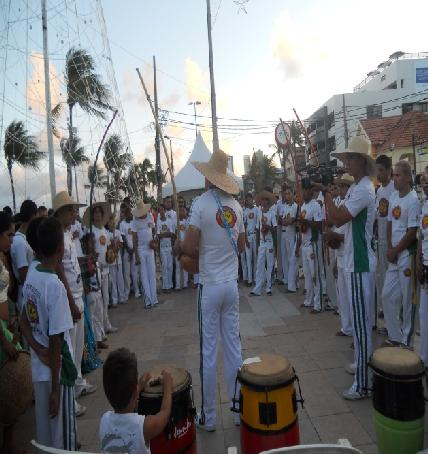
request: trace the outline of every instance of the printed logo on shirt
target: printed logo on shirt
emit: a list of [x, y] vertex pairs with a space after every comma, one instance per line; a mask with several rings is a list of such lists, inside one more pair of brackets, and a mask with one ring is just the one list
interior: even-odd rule
[[399, 206], [397, 206], [392, 209], [392, 215], [397, 221], [400, 218], [401, 214], [401, 207]]
[[406, 268], [403, 272], [404, 276], [406, 277], [410, 277], [412, 273], [411, 274], [411, 270], [410, 268]]
[[107, 241], [106, 237], [103, 235], [101, 235], [99, 239], [99, 243], [103, 246], [105, 246]]
[[[301, 231], [302, 233], [306, 233], [308, 230], [308, 226], [306, 225], [301, 225]], [[306, 219], [306, 210], [302, 210], [300, 214], [300, 219]]]
[[[227, 206], [223, 206], [224, 219], [229, 227], [232, 228], [236, 225], [237, 216], [233, 209]], [[220, 209], [218, 209], [216, 215], [216, 219], [217, 223], [220, 227], [224, 228], [223, 222]]]
[[383, 198], [379, 200], [378, 212], [380, 217], [386, 217], [388, 214], [389, 202], [387, 199]]
[[422, 228], [425, 229], [428, 227], [428, 214], [425, 214], [422, 219]]
[[167, 224], [162, 224], [161, 230], [164, 232], [168, 231], [168, 227]]
[[29, 320], [30, 324], [38, 324], [39, 322], [39, 318], [36, 304], [30, 299], [28, 299], [26, 303], [28, 320]]
[[185, 224], [181, 224], [183, 223], [179, 224], [179, 229], [180, 231], [184, 231], [185, 229]]
[[254, 219], [254, 213], [252, 212], [250, 212], [248, 216], [249, 219]]
[[267, 224], [267, 217], [263, 215], [262, 218], [262, 224]]

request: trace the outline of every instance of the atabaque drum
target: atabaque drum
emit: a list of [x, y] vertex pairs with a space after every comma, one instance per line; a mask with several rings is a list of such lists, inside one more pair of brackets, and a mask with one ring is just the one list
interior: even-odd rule
[[[151, 454], [196, 454], [197, 450], [196, 443], [196, 431], [194, 422], [195, 410], [193, 398], [192, 381], [190, 374], [184, 369], [176, 367], [172, 365], [159, 365], [149, 371], [152, 377], [160, 377], [163, 369], [172, 375], [173, 383], [172, 408], [169, 423], [163, 432], [150, 441]], [[147, 385], [139, 398], [138, 413], [144, 415], [154, 415], [160, 411], [163, 395], [163, 384], [158, 384], [154, 386]]]
[[[294, 369], [288, 360], [280, 355], [265, 353], [245, 361], [238, 373], [237, 379], [240, 384], [239, 410], [241, 422], [240, 433], [242, 454], [254, 454], [271, 449], [296, 445], [300, 443], [297, 409], [297, 398], [294, 384], [297, 379]], [[299, 402], [304, 402], [299, 395]]]

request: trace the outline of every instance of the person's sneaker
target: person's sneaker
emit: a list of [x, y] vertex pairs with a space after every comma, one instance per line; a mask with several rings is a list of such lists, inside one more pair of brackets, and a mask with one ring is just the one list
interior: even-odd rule
[[206, 425], [206, 424], [201, 422], [201, 418], [199, 414], [196, 416], [195, 423], [198, 428], [207, 432], [212, 432], [216, 431], [216, 425]]
[[97, 388], [96, 386], [91, 384], [87, 383], [82, 390], [79, 397], [86, 396], [95, 392], [96, 392]]
[[400, 346], [400, 343], [389, 339], [385, 339], [382, 343], [381, 347], [396, 347]]
[[380, 335], [388, 335], [388, 332], [386, 328], [384, 327], [380, 328], [378, 328], [377, 333]]
[[82, 416], [86, 411], [86, 407], [76, 402], [75, 407], [75, 416], [78, 417]]
[[115, 333], [119, 330], [117, 329], [119, 328], [111, 326], [110, 328], [105, 331], [109, 334], [114, 333]]
[[268, 296], [272, 296], [272, 291], [268, 291], [267, 294]]
[[256, 293], [252, 291], [253, 292], [250, 292], [249, 296], [251, 297], [258, 296], [262, 296], [260, 294], [256, 294]]
[[310, 314], [320, 314], [321, 312], [321, 310], [311, 309], [310, 312]]
[[335, 310], [334, 307], [329, 304], [327, 304], [326, 306], [325, 304], [324, 311], [333, 311]]
[[353, 375], [355, 375], [356, 371], [356, 368], [354, 364], [349, 364], [345, 366], [345, 370], [348, 374]]
[[135, 300], [136, 299], [141, 298], [141, 294], [136, 294], [138, 295], [134, 295]]
[[350, 389], [343, 391], [342, 395], [344, 399], [354, 401], [366, 399], [371, 397], [371, 391], [368, 391], [364, 393], [360, 393]]

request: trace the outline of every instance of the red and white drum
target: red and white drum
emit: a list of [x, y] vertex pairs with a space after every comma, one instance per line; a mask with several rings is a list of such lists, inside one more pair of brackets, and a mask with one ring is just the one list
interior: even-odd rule
[[[172, 407], [170, 420], [165, 430], [150, 442], [151, 454], [197, 454], [196, 439], [196, 431], [194, 422], [195, 410], [193, 399], [192, 380], [189, 372], [184, 369], [176, 367], [172, 365], [159, 365], [149, 371], [152, 377], [159, 377], [163, 369], [171, 374], [173, 381], [173, 386]], [[140, 394], [138, 410], [138, 414], [151, 415], [158, 413], [160, 409], [163, 396], [163, 389], [162, 385], [156, 385], [151, 387], [147, 386], [145, 390]]]

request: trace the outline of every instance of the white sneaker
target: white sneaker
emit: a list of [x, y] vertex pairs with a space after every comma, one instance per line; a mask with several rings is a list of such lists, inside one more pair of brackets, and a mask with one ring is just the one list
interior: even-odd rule
[[86, 407], [82, 405], [77, 402], [75, 404], [75, 416], [78, 417], [82, 416], [86, 411]]
[[111, 326], [111, 327], [106, 330], [106, 331], [108, 334], [115, 333], [118, 331], [118, 328], [116, 327]]
[[368, 391], [364, 393], [360, 393], [355, 391], [351, 388], [347, 390], [345, 390], [342, 394], [343, 398], [347, 400], [354, 401], [366, 399], [371, 397], [371, 391]]
[[356, 371], [356, 366], [352, 363], [345, 366], [345, 370], [348, 374], [353, 375], [355, 375]]
[[79, 397], [85, 396], [93, 393], [96, 392], [97, 388], [96, 386], [91, 384], [87, 383], [83, 388], [81, 392], [80, 393]]
[[195, 423], [198, 428], [207, 432], [212, 432], [216, 431], [216, 425], [210, 425], [202, 424], [200, 414], [198, 413], [195, 419]]

